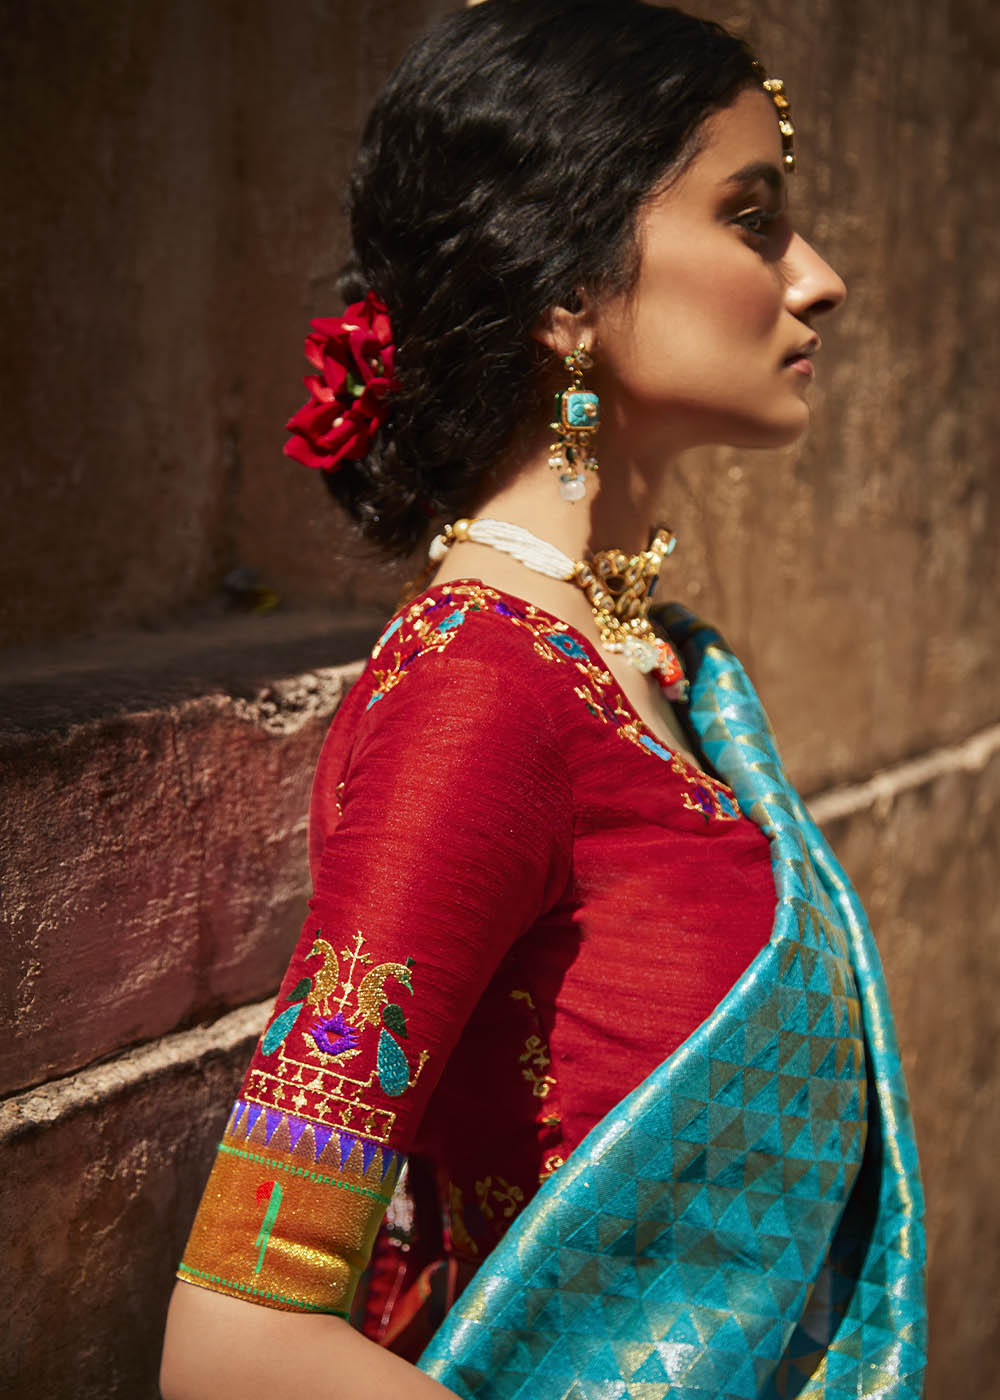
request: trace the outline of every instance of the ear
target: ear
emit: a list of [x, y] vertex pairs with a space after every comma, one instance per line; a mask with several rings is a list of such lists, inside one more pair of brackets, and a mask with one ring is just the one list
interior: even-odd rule
[[588, 348], [592, 348], [595, 338], [595, 322], [593, 300], [580, 288], [575, 295], [576, 306], [571, 308], [563, 305], [551, 307], [543, 315], [532, 331], [532, 337], [540, 344], [544, 345], [560, 358], [569, 354], [583, 341]]

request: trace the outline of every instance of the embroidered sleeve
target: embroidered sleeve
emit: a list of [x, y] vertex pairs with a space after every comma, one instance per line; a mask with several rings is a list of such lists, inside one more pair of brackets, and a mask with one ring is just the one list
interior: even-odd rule
[[343, 772], [321, 765], [313, 802], [314, 896], [295, 952], [227, 1125], [178, 1275], [190, 1282], [279, 1308], [345, 1314], [427, 1102], [462, 1028], [511, 944], [556, 900], [569, 875], [572, 831], [569, 786], [557, 737], [527, 677], [506, 668], [451, 654], [427, 657], [409, 680], [363, 710]]

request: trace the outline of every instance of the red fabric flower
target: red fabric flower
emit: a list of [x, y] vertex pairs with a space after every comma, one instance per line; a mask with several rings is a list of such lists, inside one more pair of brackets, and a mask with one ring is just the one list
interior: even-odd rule
[[312, 320], [312, 332], [305, 340], [305, 355], [320, 374], [304, 378], [311, 397], [286, 425], [293, 435], [284, 447], [285, 454], [312, 468], [334, 471], [346, 460], [361, 460], [367, 453], [386, 412], [386, 397], [396, 386], [393, 376], [394, 350], [387, 308], [371, 291], [364, 300], [347, 307], [343, 316]]

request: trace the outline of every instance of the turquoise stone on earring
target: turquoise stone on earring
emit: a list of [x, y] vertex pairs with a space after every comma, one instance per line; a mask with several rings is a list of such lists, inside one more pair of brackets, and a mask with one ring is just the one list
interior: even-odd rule
[[599, 425], [599, 400], [596, 393], [590, 391], [570, 389], [561, 394], [561, 414], [563, 427], [579, 429], [596, 429]]
[[593, 367], [593, 359], [582, 341], [572, 353], [564, 357], [564, 365], [571, 375], [570, 387], [555, 395], [555, 418], [550, 426], [557, 439], [549, 447], [548, 465], [559, 473], [559, 491], [562, 499], [571, 502], [582, 500], [586, 494], [586, 473], [598, 471], [598, 463], [591, 447], [600, 423], [599, 395], [582, 387], [582, 371]]

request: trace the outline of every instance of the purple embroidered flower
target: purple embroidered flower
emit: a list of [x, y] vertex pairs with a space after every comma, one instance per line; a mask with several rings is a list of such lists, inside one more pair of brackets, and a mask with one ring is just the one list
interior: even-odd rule
[[506, 617], [517, 617], [522, 618], [525, 616], [523, 612], [510, 606], [502, 601], [498, 601], [495, 605], [495, 611], [499, 614]]
[[703, 785], [699, 784], [694, 787], [694, 794], [695, 800], [707, 818], [714, 814], [714, 806], [711, 793]]
[[357, 1048], [358, 1036], [354, 1029], [347, 1024], [342, 1013], [338, 1013], [336, 1016], [325, 1018], [313, 1024], [310, 1028], [310, 1033], [321, 1054], [338, 1055]]

